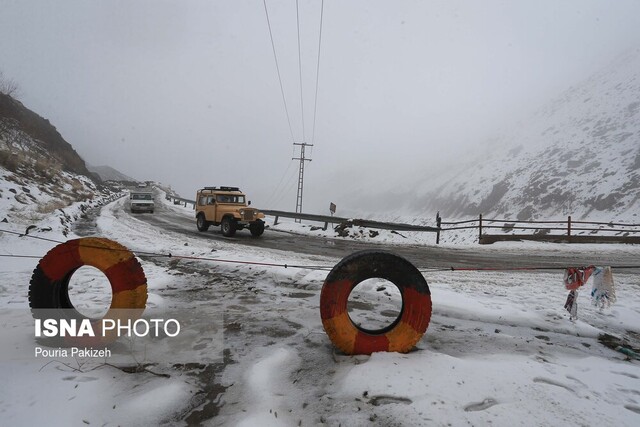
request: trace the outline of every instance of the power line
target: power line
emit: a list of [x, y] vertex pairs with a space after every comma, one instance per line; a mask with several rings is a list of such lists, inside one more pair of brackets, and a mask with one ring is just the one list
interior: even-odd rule
[[286, 187], [283, 187], [283, 191], [279, 198], [277, 202], [278, 204], [284, 201], [286, 196], [292, 192], [295, 187], [297, 181], [296, 176], [297, 178], [297, 171], [296, 169], [292, 169], [292, 171], [289, 177], [286, 182]]
[[293, 164], [293, 160], [291, 160], [288, 165], [279, 181], [277, 185], [274, 189], [270, 196], [267, 200], [267, 205], [271, 204], [283, 181], [292, 164]]
[[305, 126], [304, 113], [303, 92], [302, 73], [301, 54], [301, 50], [300, 27], [299, 2], [299, 0], [296, 0], [297, 29], [297, 35], [299, 63], [299, 70], [300, 92], [301, 111], [302, 131], [302, 141], [305, 142]]
[[318, 88], [319, 84], [320, 56], [321, 58], [321, 46], [322, 36], [323, 20], [324, 0], [322, 0], [321, 4], [320, 25], [319, 31], [318, 54], [317, 58], [316, 81], [315, 93], [314, 104], [313, 123], [312, 132], [312, 145], [315, 141], [316, 118], [317, 112]]
[[[267, 20], [272, 47], [282, 95], [290, 131], [293, 141], [293, 146], [300, 146], [300, 157], [294, 159], [300, 161], [298, 180], [298, 189], [296, 199], [296, 212], [302, 212], [302, 206], [304, 173], [305, 163], [312, 160], [305, 156], [305, 149], [308, 145], [313, 151], [313, 143], [308, 144], [306, 140], [306, 136], [304, 106], [304, 95], [303, 76], [301, 52], [300, 16], [299, 0], [296, 0], [296, 13], [297, 35], [298, 55], [299, 77], [302, 138], [301, 142], [295, 142], [285, 97], [282, 80], [276, 53], [274, 40], [266, 4], [266, 0], [263, 0], [263, 3]], [[314, 102], [313, 125], [313, 134], [312, 139], [315, 139], [315, 134], [319, 80], [320, 58], [322, 35], [324, 0], [322, 0], [321, 7], [320, 26], [318, 46], [318, 57], [316, 71], [316, 78]]]
[[292, 141], [296, 141], [293, 134], [292, 127], [290, 117], [287, 106], [281, 75], [277, 58], [275, 46], [270, 22], [266, 2], [266, 0], [263, 0], [266, 18], [268, 26], [271, 43], [277, 72], [282, 97], [287, 120], [289, 128]]

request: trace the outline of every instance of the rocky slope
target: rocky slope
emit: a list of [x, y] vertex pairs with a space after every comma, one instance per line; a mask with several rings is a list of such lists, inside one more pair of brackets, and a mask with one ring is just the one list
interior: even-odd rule
[[114, 194], [114, 190], [101, 184], [98, 176], [93, 174], [87, 169], [84, 161], [71, 146], [48, 121], [26, 108], [23, 104], [9, 96], [0, 93], [0, 221], [11, 224], [27, 225], [36, 223], [55, 212], [60, 216], [60, 224], [65, 232], [71, 219], [65, 210], [72, 205], [81, 206], [82, 211], [102, 203]]
[[87, 168], [84, 161], [67, 141], [65, 141], [55, 127], [47, 120], [27, 108], [20, 102], [10, 96], [0, 93], [0, 154], [0, 165], [12, 170], [40, 160], [40, 167], [55, 168], [72, 173], [89, 177], [95, 180], [100, 179], [91, 174]]

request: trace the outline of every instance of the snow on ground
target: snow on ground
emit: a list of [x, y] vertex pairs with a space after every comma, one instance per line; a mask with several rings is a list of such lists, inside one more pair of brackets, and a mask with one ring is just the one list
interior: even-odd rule
[[[580, 293], [579, 321], [571, 322], [563, 306], [566, 296], [560, 272], [425, 272], [432, 293], [433, 314], [429, 328], [415, 350], [407, 354], [379, 353], [369, 356], [344, 356], [333, 349], [321, 326], [318, 295], [326, 272], [322, 271], [151, 257], [143, 252], [235, 260], [308, 265], [334, 265], [338, 259], [241, 246], [231, 241], [200, 239], [158, 229], [124, 211], [125, 201], [121, 198], [105, 206], [96, 221], [99, 235], [119, 241], [139, 254], [149, 285], [149, 306], [221, 311], [224, 316], [224, 362], [197, 366], [203, 351], [213, 347], [205, 330], [192, 344], [180, 348], [180, 356], [192, 357], [195, 366], [180, 365], [164, 360], [134, 374], [104, 364], [104, 360], [78, 360], [67, 365], [27, 357], [13, 358], [18, 347], [33, 347], [33, 325], [29, 320], [27, 293], [29, 279], [38, 259], [0, 257], [0, 306], [4, 322], [2, 341], [11, 344], [0, 351], [0, 415], [5, 425], [159, 425], [444, 425], [611, 425], [634, 426], [640, 423], [640, 362], [601, 345], [597, 337], [604, 332], [637, 341], [640, 335], [640, 283], [637, 274], [615, 274], [618, 302], [603, 312], [589, 305], [588, 290]], [[55, 244], [0, 232], [0, 255], [43, 255]], [[372, 322], [382, 317], [372, 300], [385, 301], [384, 309], [393, 310], [394, 292], [378, 291], [379, 286], [369, 286], [360, 297], [358, 317]], [[473, 247], [480, 251], [527, 253], [546, 251], [575, 251], [575, 246], [525, 242]], [[60, 240], [76, 237], [72, 233], [65, 237], [60, 230], [38, 231], [58, 220], [58, 215], [43, 219], [35, 235]], [[639, 248], [602, 245], [599, 250], [640, 252]], [[167, 207], [193, 217], [193, 211], [159, 199]], [[25, 224], [2, 224], [0, 229], [23, 232]], [[312, 233], [304, 227], [288, 223], [286, 232]], [[395, 235], [386, 243], [397, 243]], [[84, 295], [86, 302], [95, 296]]]

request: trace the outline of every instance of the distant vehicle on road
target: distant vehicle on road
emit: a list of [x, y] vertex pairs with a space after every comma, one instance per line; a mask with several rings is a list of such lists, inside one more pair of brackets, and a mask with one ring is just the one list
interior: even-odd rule
[[235, 235], [236, 231], [248, 228], [252, 235], [256, 237], [260, 236], [264, 233], [265, 225], [263, 219], [265, 215], [257, 209], [249, 207], [250, 201], [247, 203], [245, 194], [240, 191], [238, 187], [205, 187], [197, 191], [196, 198], [196, 224], [199, 231], [207, 231], [211, 225], [220, 226], [224, 236], [229, 237]]
[[139, 188], [130, 191], [129, 200], [129, 208], [132, 213], [143, 212], [148, 212], [153, 213], [155, 208], [154, 197], [152, 191], [148, 189], [144, 190]]

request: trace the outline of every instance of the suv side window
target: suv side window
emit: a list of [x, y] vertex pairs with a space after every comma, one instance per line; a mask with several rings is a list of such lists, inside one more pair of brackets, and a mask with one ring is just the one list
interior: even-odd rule
[[203, 206], [201, 205], [205, 205], [206, 201], [206, 196], [200, 196], [198, 200], [198, 205]]
[[215, 197], [213, 196], [208, 196], [207, 199], [207, 203], [208, 205], [212, 205], [215, 204]]

